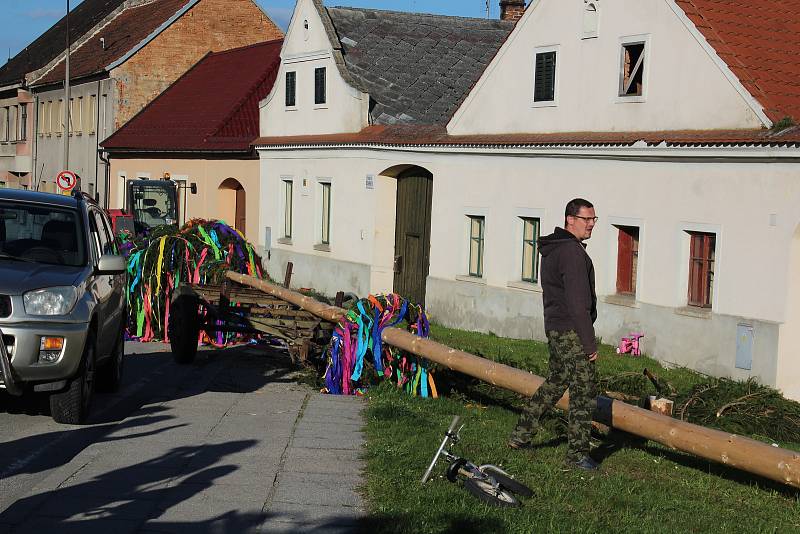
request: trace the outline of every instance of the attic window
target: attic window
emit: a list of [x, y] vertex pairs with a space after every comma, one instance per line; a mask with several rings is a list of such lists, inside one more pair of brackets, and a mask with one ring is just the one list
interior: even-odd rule
[[583, 23], [582, 38], [586, 39], [591, 38], [596, 38], [598, 35], [598, 25], [599, 19], [598, 6], [598, 2], [588, 1], [590, 0], [585, 0], [585, 6], [583, 16]]
[[535, 56], [534, 85], [534, 96], [533, 94], [534, 105], [540, 105], [544, 103], [548, 105], [555, 105], [556, 95], [556, 67], [557, 51], [552, 48], [547, 49], [537, 49]]
[[326, 67], [315, 68], [315, 105], [321, 105], [326, 104]]
[[621, 57], [621, 67], [619, 97], [634, 96], [642, 96], [644, 88], [645, 50], [645, 42], [635, 42], [622, 44]]
[[296, 72], [290, 71], [286, 73], [285, 100], [285, 107], [296, 107]]

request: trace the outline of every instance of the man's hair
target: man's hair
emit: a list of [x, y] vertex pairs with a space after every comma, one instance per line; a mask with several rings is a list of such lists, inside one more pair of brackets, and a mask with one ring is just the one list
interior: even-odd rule
[[568, 202], [565, 208], [565, 227], [566, 225], [566, 217], [571, 216], [577, 216], [581, 208], [592, 208], [594, 207], [592, 203], [582, 198], [575, 198]]

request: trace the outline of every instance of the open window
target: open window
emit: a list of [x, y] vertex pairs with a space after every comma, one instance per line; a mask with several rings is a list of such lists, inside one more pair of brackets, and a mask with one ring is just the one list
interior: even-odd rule
[[639, 227], [633, 226], [629, 226], [617, 225], [618, 235], [617, 266], [617, 271], [616, 290], [618, 294], [624, 295], [635, 296], [637, 283], [639, 245]]
[[619, 97], [644, 96], [644, 78], [646, 54], [646, 41], [637, 41], [633, 42], [623, 43], [621, 49], [621, 64]]

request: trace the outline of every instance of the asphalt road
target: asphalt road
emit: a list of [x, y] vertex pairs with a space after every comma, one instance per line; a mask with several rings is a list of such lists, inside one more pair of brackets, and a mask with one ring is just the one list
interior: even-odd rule
[[249, 532], [352, 532], [364, 511], [356, 489], [361, 482], [361, 400], [326, 396], [295, 382], [294, 372], [285, 353], [265, 346], [246, 346], [223, 350], [201, 350], [193, 365], [175, 365], [168, 345], [128, 343], [122, 387], [116, 394], [96, 394], [88, 423], [80, 426], [60, 425], [50, 419], [45, 395], [18, 399], [0, 394], [0, 532], [78, 531], [83, 532], [207, 532], [226, 531]]

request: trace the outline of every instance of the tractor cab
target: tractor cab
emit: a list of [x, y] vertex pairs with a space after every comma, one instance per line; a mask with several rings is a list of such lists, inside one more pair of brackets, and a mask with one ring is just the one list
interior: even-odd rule
[[158, 226], [175, 224], [179, 223], [177, 188], [175, 182], [168, 180], [132, 180], [127, 183], [126, 206], [126, 212], [131, 214], [136, 234], [143, 234]]

